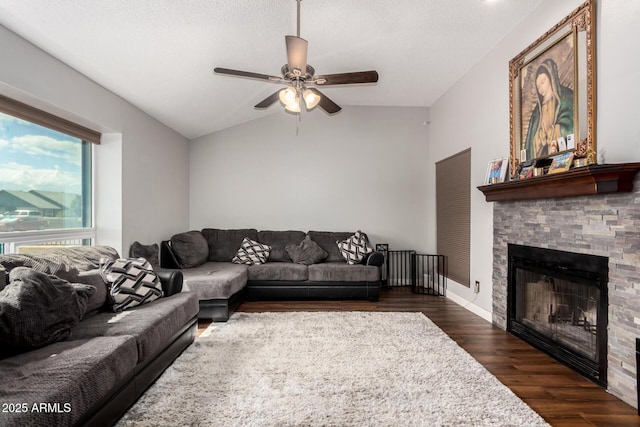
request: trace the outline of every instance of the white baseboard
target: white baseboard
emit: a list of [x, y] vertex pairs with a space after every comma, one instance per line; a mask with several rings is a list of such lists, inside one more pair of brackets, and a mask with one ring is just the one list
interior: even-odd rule
[[447, 289], [446, 297], [459, 305], [464, 308], [480, 317], [490, 323], [492, 323], [492, 313], [477, 305], [465, 299]]

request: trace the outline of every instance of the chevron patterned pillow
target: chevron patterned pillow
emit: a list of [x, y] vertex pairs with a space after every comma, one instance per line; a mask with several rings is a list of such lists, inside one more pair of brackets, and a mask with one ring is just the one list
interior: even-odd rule
[[232, 260], [232, 262], [238, 264], [257, 265], [266, 263], [272, 248], [268, 245], [260, 243], [245, 237], [242, 242], [241, 246]]
[[163, 293], [162, 287], [159, 279], [153, 271], [150, 263], [145, 258], [120, 258], [120, 259], [101, 261], [101, 273], [103, 278], [109, 287], [109, 293], [113, 311], [118, 312], [153, 301], [162, 297]]
[[373, 250], [368, 244], [367, 239], [365, 234], [358, 230], [353, 236], [343, 241], [336, 241], [338, 248], [349, 265], [359, 264], [364, 258], [368, 254], [373, 252]]

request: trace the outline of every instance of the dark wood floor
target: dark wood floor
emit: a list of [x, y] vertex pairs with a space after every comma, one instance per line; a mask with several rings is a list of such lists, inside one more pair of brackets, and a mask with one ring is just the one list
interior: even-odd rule
[[[288, 311], [401, 311], [422, 312], [427, 316], [510, 389], [553, 426], [640, 426], [640, 420], [635, 409], [613, 396], [575, 372], [517, 338], [494, 326], [446, 298], [412, 294], [409, 287], [382, 290], [380, 301], [375, 303], [364, 301], [294, 301], [274, 302], [264, 301], [243, 303], [237, 311], [245, 312]], [[208, 322], [200, 321], [200, 332], [208, 326]]]

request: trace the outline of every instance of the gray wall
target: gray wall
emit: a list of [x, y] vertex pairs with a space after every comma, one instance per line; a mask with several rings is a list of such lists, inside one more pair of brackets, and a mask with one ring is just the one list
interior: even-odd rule
[[319, 110], [303, 113], [296, 136], [296, 118], [274, 105], [274, 115], [208, 135], [192, 141], [190, 147], [190, 228], [217, 227], [223, 228], [244, 227], [279, 230], [294, 229], [302, 230], [365, 231], [374, 243], [387, 242], [395, 249], [424, 248], [426, 204], [426, 184], [428, 108], [361, 107], [347, 106], [338, 115], [330, 116]]
[[[450, 296], [490, 321], [492, 308], [492, 271], [493, 203], [486, 203], [481, 192], [472, 188], [482, 185], [488, 162], [492, 159], [509, 156], [509, 119], [508, 62], [549, 29], [581, 4], [582, 0], [561, 1], [547, 0], [539, 7], [430, 108], [431, 120], [429, 140], [427, 183], [428, 200], [435, 200], [435, 168], [434, 163], [468, 147], [472, 147], [472, 187], [471, 208], [472, 214], [471, 281], [480, 280], [480, 292], [477, 296], [468, 288], [450, 281], [448, 289]], [[634, 77], [640, 65], [640, 57], [631, 53], [640, 51], [640, 39], [634, 32], [640, 16], [640, 2], [601, 0], [597, 2], [597, 141], [600, 162], [614, 163], [640, 160], [640, 129], [637, 124], [640, 107], [640, 81]], [[435, 251], [435, 210], [431, 202], [427, 216], [429, 241], [431, 248]]]
[[95, 147], [95, 211], [98, 243], [112, 245], [124, 255], [128, 255], [128, 247], [135, 239], [145, 243], [157, 242], [187, 228], [188, 214], [188, 140], [130, 104], [0, 25], [0, 50], [2, 57], [0, 64], [0, 93], [14, 98], [105, 133], [101, 145]]

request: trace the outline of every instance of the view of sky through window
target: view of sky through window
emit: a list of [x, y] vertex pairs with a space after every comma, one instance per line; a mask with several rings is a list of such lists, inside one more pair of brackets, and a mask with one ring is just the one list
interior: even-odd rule
[[18, 190], [23, 191], [36, 190], [62, 192], [80, 195], [82, 191], [82, 140], [5, 114], [0, 113], [0, 190]]
[[54, 229], [80, 228], [91, 225], [90, 196], [91, 187], [90, 144], [78, 138], [0, 112], [0, 232], [15, 232]]

